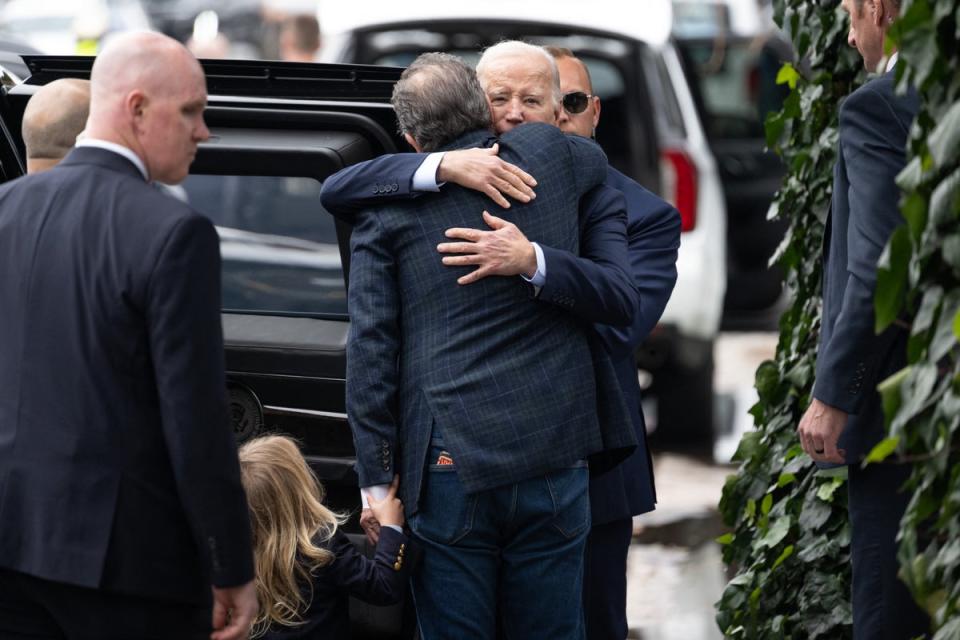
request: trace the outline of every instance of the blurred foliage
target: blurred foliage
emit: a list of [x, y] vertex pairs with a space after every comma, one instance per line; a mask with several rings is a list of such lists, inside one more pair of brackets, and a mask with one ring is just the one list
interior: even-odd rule
[[[736, 572], [716, 606], [718, 627], [730, 638], [852, 638], [849, 590], [849, 525], [846, 510], [846, 468], [819, 472], [799, 446], [795, 429], [810, 400], [820, 316], [823, 224], [829, 209], [836, 152], [838, 105], [864, 78], [858, 53], [846, 44], [848, 20], [835, 0], [775, 0], [776, 19], [793, 42], [804, 67], [785, 65], [777, 79], [792, 89], [782, 111], [767, 118], [767, 143], [785, 159], [789, 172], [770, 213], [790, 221], [789, 230], [775, 257], [785, 268], [793, 302], [780, 321], [780, 337], [775, 360], [762, 363], [755, 376], [760, 400], [751, 410], [758, 429], [744, 436], [735, 458], [742, 465], [725, 485], [720, 510], [731, 532], [721, 538], [725, 560]], [[911, 132], [908, 165], [897, 180], [905, 192], [900, 205], [907, 224], [895, 233], [881, 259], [876, 300], [878, 330], [900, 317], [912, 318], [908, 368], [880, 384], [890, 434], [868, 457], [876, 462], [896, 453], [915, 463], [909, 487], [915, 494], [902, 523], [900, 551], [902, 575], [919, 603], [932, 614], [937, 640], [960, 637], [960, 360], [960, 73], [960, 0], [904, 0], [900, 18], [892, 26], [888, 44], [899, 48], [898, 83], [919, 88], [922, 110]]]

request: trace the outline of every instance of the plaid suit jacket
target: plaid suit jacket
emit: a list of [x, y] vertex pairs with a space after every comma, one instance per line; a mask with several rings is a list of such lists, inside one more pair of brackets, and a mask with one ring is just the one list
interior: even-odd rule
[[[489, 278], [464, 287], [455, 281], [471, 269], [445, 267], [436, 249], [449, 227], [485, 228], [480, 212], [493, 205], [484, 195], [449, 184], [442, 192], [370, 209], [358, 215], [351, 242], [350, 292], [351, 335], [348, 342], [347, 403], [357, 454], [357, 468], [361, 486], [389, 483], [396, 472], [401, 474], [401, 494], [410, 514], [415, 513], [430, 434], [438, 428], [458, 465], [458, 474], [467, 491], [474, 492], [526, 479], [564, 466], [606, 447], [599, 425], [594, 363], [588, 343], [588, 330], [561, 307], [536, 303], [521, 278]], [[526, 124], [500, 137], [500, 156], [538, 177], [538, 198], [500, 213], [546, 245], [578, 252], [578, 200], [606, 179], [606, 159], [600, 148], [586, 139], [568, 136], [548, 124]], [[450, 148], [488, 146], [492, 135], [485, 130], [462, 135]], [[629, 431], [629, 416], [623, 410], [622, 420]]]

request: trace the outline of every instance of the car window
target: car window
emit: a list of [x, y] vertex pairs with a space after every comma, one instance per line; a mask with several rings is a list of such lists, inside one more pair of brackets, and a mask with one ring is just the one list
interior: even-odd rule
[[776, 75], [780, 66], [782, 55], [772, 43], [764, 44], [758, 41], [742, 40], [707, 40], [687, 40], [681, 45], [692, 65], [705, 113], [703, 118], [712, 137], [722, 139], [763, 138], [762, 124], [768, 112], [779, 110], [786, 95], [786, 86], [776, 85]]
[[215, 175], [191, 175], [181, 184], [182, 194], [195, 209], [210, 218], [216, 226], [221, 241], [222, 271], [222, 305], [226, 312], [297, 313], [347, 318], [347, 308], [343, 273], [334, 220], [319, 204], [320, 181], [306, 177]]
[[673, 135], [685, 138], [686, 132], [683, 116], [666, 63], [661, 55], [654, 54], [654, 59], [658, 88], [660, 95], [658, 114], [662, 120], [662, 126]]

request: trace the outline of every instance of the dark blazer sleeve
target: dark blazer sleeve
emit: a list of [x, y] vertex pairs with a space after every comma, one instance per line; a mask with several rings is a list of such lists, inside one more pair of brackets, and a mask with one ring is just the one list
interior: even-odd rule
[[321, 571], [320, 578], [359, 599], [374, 605], [389, 605], [399, 603], [404, 595], [409, 572], [410, 543], [405, 535], [388, 527], [382, 527], [374, 557], [369, 559], [362, 555], [343, 532], [337, 531], [330, 547], [335, 556], [335, 560]]
[[320, 197], [322, 206], [333, 215], [352, 224], [356, 213], [365, 208], [382, 204], [394, 199], [415, 197], [419, 193], [412, 190], [413, 176], [429, 154], [423, 153], [402, 153], [385, 155], [347, 167], [328, 177], [322, 185]]
[[227, 412], [223, 346], [220, 312], [220, 262], [218, 237], [211, 223], [201, 216], [192, 215], [179, 221], [165, 241], [151, 274], [147, 291], [147, 316], [150, 350], [159, 398], [162, 426], [179, 495], [202, 555], [208, 563], [214, 586], [227, 587], [242, 584], [253, 578], [250, 525], [245, 496], [241, 486], [237, 452]]
[[605, 324], [597, 324], [595, 328], [609, 353], [614, 354], [631, 352], [647, 337], [662, 315], [677, 280], [676, 262], [680, 243], [681, 222], [678, 210], [660, 198], [636, 186], [633, 193], [626, 191], [628, 212], [627, 235], [630, 274], [639, 294], [639, 308], [629, 327], [616, 327]]
[[360, 487], [391, 483], [394, 475], [398, 416], [397, 399], [399, 380], [398, 360], [400, 347], [400, 298], [398, 289], [396, 263], [390, 250], [386, 234], [376, 213], [367, 213], [359, 216], [351, 238], [350, 286], [348, 296], [351, 324], [347, 347], [346, 404], [357, 456], [357, 469]]
[[546, 270], [546, 280], [538, 295], [538, 300], [563, 307], [586, 321], [629, 327], [638, 308], [638, 291], [626, 268], [628, 264], [626, 224], [626, 202], [621, 192], [602, 185], [588, 193], [580, 202], [580, 255], [542, 245]]
[[841, 309], [830, 342], [822, 347], [818, 358], [814, 397], [827, 404], [853, 414], [857, 413], [865, 398], [875, 390], [878, 359], [894, 336], [895, 326], [877, 336], [875, 329], [874, 293], [876, 286], [878, 260], [893, 231], [904, 222], [897, 205], [901, 194], [894, 180], [905, 164], [906, 128], [895, 115], [896, 109], [883, 94], [866, 86], [850, 95], [840, 110], [840, 148], [846, 168], [849, 185], [849, 220], [847, 234], [847, 283]]

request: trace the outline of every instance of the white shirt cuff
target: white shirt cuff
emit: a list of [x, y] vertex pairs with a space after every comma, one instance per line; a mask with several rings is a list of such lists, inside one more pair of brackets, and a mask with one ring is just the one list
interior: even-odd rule
[[384, 527], [390, 528], [402, 534], [403, 532], [403, 528], [398, 525], [392, 524], [388, 524], [386, 525], [381, 525]]
[[522, 278], [534, 286], [538, 293], [545, 283], [547, 269], [543, 252], [538, 243], [532, 241], [532, 245], [535, 251], [537, 263], [537, 269], [533, 276], [528, 278], [525, 274], [520, 274]]
[[380, 485], [374, 485], [361, 488], [361, 497], [362, 507], [365, 509], [369, 508], [367, 493], [371, 494], [375, 500], [383, 500], [389, 492], [390, 484], [382, 484]]
[[435, 152], [429, 154], [417, 170], [414, 175], [412, 183], [412, 190], [421, 192], [430, 191], [435, 192], [439, 191], [442, 185], [437, 182], [437, 173], [439, 165], [443, 158], [445, 152]]

